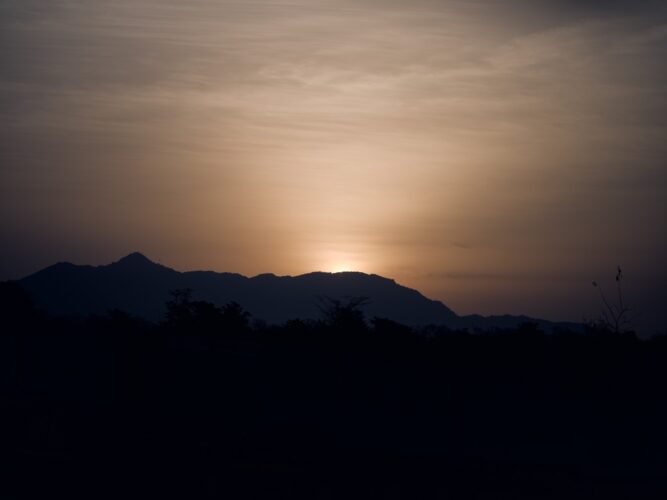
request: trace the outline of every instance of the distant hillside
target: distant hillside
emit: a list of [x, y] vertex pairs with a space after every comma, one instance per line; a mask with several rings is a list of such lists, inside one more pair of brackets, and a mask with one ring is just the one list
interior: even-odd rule
[[525, 317], [505, 316], [499, 317], [459, 316], [441, 302], [429, 299], [417, 291], [400, 285], [391, 279], [357, 272], [331, 273], [316, 272], [293, 277], [264, 274], [250, 278], [237, 274], [206, 271], [179, 272], [151, 261], [140, 253], [133, 253], [112, 264], [100, 266], [83, 266], [60, 262], [19, 281], [30, 294], [37, 306], [54, 315], [74, 315], [103, 314], [110, 309], [117, 308], [152, 321], [162, 320], [170, 290], [189, 288], [193, 290], [193, 298], [212, 302], [221, 305], [231, 301], [237, 301], [256, 318], [271, 323], [282, 323], [293, 318], [314, 319], [321, 317], [318, 298], [324, 296], [335, 299], [358, 296], [366, 296], [371, 300], [364, 310], [368, 318], [381, 317], [412, 326], [432, 324], [475, 328], [511, 327], [526, 321], [535, 321], [549, 330], [550, 323]]
[[354, 296], [366, 296], [372, 300], [364, 310], [369, 317], [382, 316], [406, 324], [447, 324], [458, 317], [441, 302], [430, 300], [416, 291], [399, 285], [392, 280], [375, 275], [351, 272], [333, 274], [318, 272], [293, 277], [265, 274], [250, 278], [236, 274], [204, 271], [180, 272], [155, 263], [139, 253], [134, 253], [109, 265], [95, 267], [58, 263], [19, 281], [40, 307], [53, 314], [64, 315], [84, 315], [92, 313], [104, 313], [111, 308], [118, 308], [151, 320], [161, 320], [165, 310], [164, 304], [170, 297], [169, 290], [188, 288], [192, 289], [194, 298], [222, 304], [235, 300], [255, 316], [271, 323], [281, 323], [293, 318], [312, 319], [322, 316], [318, 307], [318, 297], [325, 296], [336, 299]]

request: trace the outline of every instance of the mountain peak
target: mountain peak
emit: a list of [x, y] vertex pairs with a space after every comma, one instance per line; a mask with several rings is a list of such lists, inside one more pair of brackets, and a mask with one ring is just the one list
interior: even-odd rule
[[133, 252], [115, 262], [109, 265], [115, 267], [129, 267], [136, 268], [152, 266], [156, 266], [159, 265], [152, 261], [140, 252]]

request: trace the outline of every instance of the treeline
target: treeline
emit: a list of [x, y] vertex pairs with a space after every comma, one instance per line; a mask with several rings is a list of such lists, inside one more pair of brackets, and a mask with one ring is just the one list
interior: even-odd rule
[[58, 495], [96, 497], [174, 496], [193, 498], [577, 498], [658, 498], [667, 492], [667, 397], [667, 340], [664, 336], [642, 341], [632, 333], [618, 334], [593, 328], [583, 334], [564, 331], [546, 335], [530, 323], [513, 330], [490, 332], [453, 331], [440, 327], [413, 329], [388, 320], [363, 318], [364, 298], [341, 301], [321, 299], [322, 318], [318, 321], [294, 320], [278, 326], [260, 323], [235, 302], [221, 306], [194, 300], [188, 290], [174, 291], [161, 324], [151, 324], [117, 310], [104, 316], [75, 319], [52, 318], [38, 312], [16, 283], [0, 283], [2, 412], [6, 422], [1, 428], [3, 463], [0, 497], [31, 498]]

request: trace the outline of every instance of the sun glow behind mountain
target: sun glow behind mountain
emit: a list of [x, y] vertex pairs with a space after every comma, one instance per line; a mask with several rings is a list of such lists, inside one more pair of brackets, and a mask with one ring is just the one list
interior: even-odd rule
[[327, 267], [333, 273], [337, 273], [350, 272], [361, 271], [361, 269], [350, 264], [343, 262], [339, 262]]

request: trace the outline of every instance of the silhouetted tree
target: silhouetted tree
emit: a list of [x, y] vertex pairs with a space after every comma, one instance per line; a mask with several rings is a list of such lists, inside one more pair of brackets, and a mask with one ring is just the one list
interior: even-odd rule
[[249, 330], [249, 321], [251, 317], [250, 313], [244, 309], [241, 305], [234, 301], [222, 306], [221, 313], [224, 327], [230, 331], [237, 332], [244, 332]]
[[242, 306], [235, 302], [231, 302], [220, 308], [211, 302], [191, 300], [192, 290], [188, 289], [171, 291], [172, 299], [166, 303], [167, 310], [165, 323], [169, 328], [197, 334], [241, 333], [249, 330], [250, 313], [244, 310]]
[[346, 302], [324, 296], [319, 298], [319, 308], [323, 315], [327, 325], [334, 329], [351, 331], [360, 330], [366, 330], [367, 326], [362, 308], [369, 303], [369, 298], [361, 296], [348, 298]]
[[166, 302], [166, 310], [165, 323], [168, 327], [177, 328], [187, 325], [191, 322], [192, 314], [192, 303], [191, 299], [192, 291], [191, 289], [178, 289], [169, 291], [173, 299]]
[[617, 297], [615, 301], [609, 301], [603, 290], [602, 286], [595, 281], [592, 282], [593, 286], [598, 289], [603, 307], [600, 318], [595, 322], [589, 323], [589, 327], [593, 327], [594, 330], [605, 330], [617, 334], [629, 331], [631, 322], [628, 316], [630, 309], [624, 302], [621, 282], [624, 277], [620, 266], [617, 266], [617, 272], [615, 278], [617, 293]]

